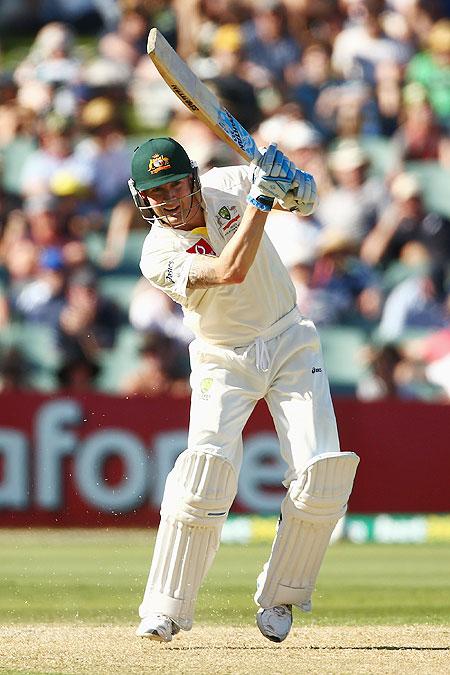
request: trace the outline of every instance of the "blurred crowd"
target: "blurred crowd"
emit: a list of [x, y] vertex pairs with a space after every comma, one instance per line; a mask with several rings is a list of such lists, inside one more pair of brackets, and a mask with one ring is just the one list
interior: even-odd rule
[[326, 343], [335, 339], [334, 358], [355, 363], [353, 380], [331, 381], [332, 389], [368, 400], [390, 397], [450, 402], [450, 2], [446, 0], [110, 0], [2, 0], [0, 16], [0, 391], [19, 389], [86, 391], [93, 389], [127, 395], [169, 393], [181, 397], [189, 391], [187, 346], [193, 337], [183, 325], [181, 312], [173, 302], [138, 276], [139, 250], [147, 229], [127, 194], [132, 149], [153, 133], [175, 136], [204, 172], [212, 167], [243, 162], [176, 99], [145, 54], [148, 30], [155, 25], [262, 146], [275, 140], [297, 165], [315, 175], [321, 200], [316, 214], [307, 218], [279, 211], [270, 213], [267, 231], [292, 276], [301, 312], [314, 320]]

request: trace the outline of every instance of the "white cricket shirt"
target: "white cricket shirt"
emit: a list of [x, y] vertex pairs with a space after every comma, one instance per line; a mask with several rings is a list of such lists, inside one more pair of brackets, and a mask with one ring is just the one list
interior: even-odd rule
[[247, 205], [246, 198], [251, 186], [246, 165], [212, 169], [201, 177], [202, 192], [206, 226], [191, 231], [173, 230], [156, 222], [144, 241], [140, 265], [143, 275], [156, 287], [162, 290], [182, 306], [185, 324], [200, 338], [210, 343], [227, 346], [242, 346], [250, 344], [266, 330], [293, 309], [296, 304], [296, 293], [288, 273], [274, 247], [265, 233], [252, 266], [242, 284], [216, 286], [206, 289], [187, 289], [190, 267], [195, 255], [219, 255], [238, 227]]

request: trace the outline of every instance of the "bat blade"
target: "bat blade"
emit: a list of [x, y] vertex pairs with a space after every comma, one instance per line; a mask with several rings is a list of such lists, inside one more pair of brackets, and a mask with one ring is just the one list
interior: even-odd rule
[[257, 160], [261, 157], [254, 140], [248, 132], [220, 102], [216, 95], [195, 75], [184, 61], [169, 44], [164, 37], [156, 28], [151, 28], [148, 39], [147, 50], [149, 56], [165, 81], [172, 90], [190, 111], [200, 119], [222, 139], [243, 157], [247, 161]]

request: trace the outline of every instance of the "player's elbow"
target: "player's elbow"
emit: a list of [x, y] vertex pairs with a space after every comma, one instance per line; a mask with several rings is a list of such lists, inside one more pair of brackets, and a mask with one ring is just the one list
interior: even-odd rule
[[247, 270], [242, 269], [238, 267], [232, 267], [234, 268], [229, 268], [224, 272], [223, 277], [223, 283], [231, 285], [234, 284], [240, 284], [246, 279]]
[[247, 271], [244, 271], [240, 270], [235, 272], [233, 276], [233, 281], [230, 283], [238, 284], [242, 284], [245, 280], [247, 275]]
[[244, 281], [253, 261], [253, 258], [243, 255], [242, 256], [240, 251], [238, 254], [226, 255], [222, 255], [220, 259], [220, 271], [221, 283], [226, 284], [240, 284]]
[[221, 261], [220, 270], [220, 274], [223, 284], [239, 284], [244, 281], [248, 271], [248, 267], [245, 260], [241, 256], [225, 257], [225, 255]]

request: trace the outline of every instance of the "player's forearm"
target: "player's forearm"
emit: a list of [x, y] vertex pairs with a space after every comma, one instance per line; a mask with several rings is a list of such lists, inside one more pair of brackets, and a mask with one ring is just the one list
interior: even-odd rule
[[188, 284], [188, 288], [206, 288], [217, 285], [242, 283], [252, 265], [259, 247], [264, 230], [267, 214], [248, 204], [240, 225], [233, 237], [229, 240], [218, 258], [206, 256], [196, 256], [191, 266]]
[[267, 212], [263, 212], [253, 206], [248, 205], [243, 215], [243, 219], [239, 228], [224, 248], [219, 258], [222, 269], [222, 273], [226, 279], [230, 279], [227, 283], [241, 283], [245, 278], [254, 261], [256, 255], [260, 244], [268, 214]]

